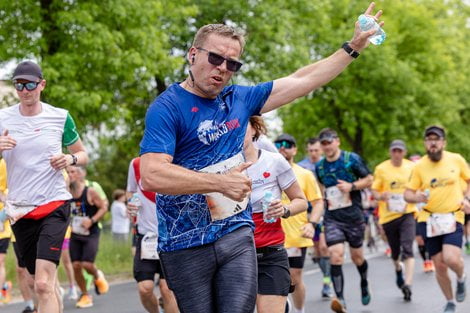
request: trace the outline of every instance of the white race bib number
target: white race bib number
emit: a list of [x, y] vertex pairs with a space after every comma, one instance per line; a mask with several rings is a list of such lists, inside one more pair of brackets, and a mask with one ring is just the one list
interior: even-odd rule
[[326, 198], [328, 202], [328, 210], [335, 210], [345, 208], [351, 206], [352, 204], [351, 198], [349, 193], [344, 193], [336, 186], [325, 188]]
[[387, 206], [389, 211], [399, 213], [404, 213], [406, 210], [407, 203], [404, 198], [404, 194], [392, 193], [390, 196], [389, 200], [387, 202]]
[[289, 248], [286, 248], [286, 250], [289, 258], [290, 257], [300, 257], [302, 256], [302, 252], [301, 248], [293, 247]]
[[88, 217], [82, 216], [73, 216], [71, 225], [72, 227], [72, 231], [74, 234], [83, 235], [87, 236], [90, 235], [90, 231], [84, 227], [82, 225], [82, 221], [83, 223], [84, 219], [88, 219]]
[[142, 238], [141, 243], [141, 259], [152, 260], [158, 260], [159, 256], [156, 249], [157, 247], [158, 241], [158, 237], [156, 233], [149, 232]]
[[[246, 197], [242, 202], [237, 202], [224, 196], [223, 194], [215, 192], [206, 194], [206, 199], [208, 207], [210, 211], [212, 221], [222, 220], [234, 215], [238, 214], [246, 209], [250, 197]], [[228, 159], [213, 165], [207, 167], [200, 170], [201, 172], [223, 174], [229, 171], [233, 168], [239, 165], [244, 162], [243, 155], [240, 153]]]
[[448, 234], [456, 231], [456, 221], [454, 213], [446, 213], [442, 214], [438, 213], [432, 213], [427, 221], [427, 237], [433, 237]]
[[5, 207], [4, 207], [6, 214], [10, 221], [12, 225], [21, 218], [36, 208], [36, 207], [37, 206], [28, 204], [23, 201], [17, 201], [7, 200], [5, 203]]

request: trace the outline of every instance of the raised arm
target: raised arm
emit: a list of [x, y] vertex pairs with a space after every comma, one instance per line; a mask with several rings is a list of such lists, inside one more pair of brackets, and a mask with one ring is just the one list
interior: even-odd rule
[[236, 201], [242, 201], [248, 194], [251, 190], [251, 179], [246, 176], [243, 172], [252, 163], [243, 163], [226, 174], [222, 174], [202, 173], [186, 169], [172, 163], [172, 156], [164, 153], [146, 153], [141, 156], [141, 174], [142, 186], [144, 190], [153, 191], [162, 194], [174, 195], [189, 194], [203, 194], [213, 192], [218, 192]]
[[[317, 62], [301, 68], [289, 76], [278, 79], [274, 81], [272, 92], [263, 108], [261, 112], [264, 113], [273, 110], [298, 98], [306, 95], [316, 89], [328, 83], [336, 77], [355, 59], [341, 48], [330, 56]], [[354, 50], [360, 52], [369, 45], [368, 37], [375, 33], [374, 29], [363, 33], [360, 29], [357, 21], [355, 27], [354, 35], [348, 45]], [[373, 16], [371, 15], [376, 3], [372, 2], [367, 9], [364, 14], [373, 17], [377, 22], [383, 12], [380, 10]], [[382, 26], [384, 22], [380, 22], [379, 25]]]

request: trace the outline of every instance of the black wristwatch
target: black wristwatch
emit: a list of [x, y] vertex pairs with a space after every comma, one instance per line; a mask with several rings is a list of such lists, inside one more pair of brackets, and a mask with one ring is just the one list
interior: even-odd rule
[[349, 44], [349, 42], [345, 42], [342, 46], [342, 47], [351, 57], [356, 58], [360, 55], [360, 53], [352, 48]]
[[289, 208], [285, 206], [283, 206], [284, 212], [284, 213], [281, 217], [285, 219], [289, 217], [290, 217], [291, 213]]
[[76, 165], [78, 161], [77, 155], [76, 157], [74, 154], [71, 154], [72, 158], [72, 162], [71, 165]]

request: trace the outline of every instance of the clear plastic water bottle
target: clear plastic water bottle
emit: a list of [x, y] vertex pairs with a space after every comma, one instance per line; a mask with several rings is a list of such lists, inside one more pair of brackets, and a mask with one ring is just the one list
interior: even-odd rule
[[269, 223], [274, 223], [276, 220], [276, 218], [269, 218], [267, 217], [268, 209], [272, 201], [273, 196], [271, 191], [265, 191], [262, 202], [263, 216], [264, 222]]
[[386, 37], [386, 34], [376, 21], [371, 17], [369, 17], [363, 14], [361, 14], [358, 19], [360, 28], [363, 31], [376, 30], [376, 33], [368, 38], [368, 39], [371, 43], [375, 45], [379, 45], [382, 44]]
[[425, 189], [424, 192], [425, 195], [428, 200], [430, 195], [430, 190], [429, 189]]
[[137, 210], [130, 210], [129, 213], [133, 219], [133, 222], [136, 223], [137, 213], [141, 208], [142, 210], [142, 203], [140, 197], [138, 193], [134, 193], [130, 199], [129, 198], [128, 203], [135, 205], [137, 208]]

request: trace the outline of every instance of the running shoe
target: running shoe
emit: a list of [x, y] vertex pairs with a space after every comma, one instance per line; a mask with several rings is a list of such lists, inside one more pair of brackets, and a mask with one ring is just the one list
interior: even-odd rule
[[411, 286], [407, 285], [403, 285], [401, 289], [403, 293], [404, 296], [404, 300], [407, 302], [411, 301], [411, 297], [412, 293], [411, 290]]
[[465, 253], [468, 255], [470, 255], [470, 243], [467, 242], [465, 245]]
[[70, 300], [77, 300], [78, 298], [77, 288], [74, 286], [70, 286], [72, 287], [69, 287], [67, 294], [67, 298]]
[[368, 281], [366, 280], [365, 284], [363, 285], [361, 282], [361, 301], [363, 305], [367, 305], [370, 303], [371, 299], [371, 295], [370, 293]]
[[430, 273], [435, 271], [434, 265], [432, 261], [433, 260], [425, 260], [424, 263], [424, 272], [426, 273]]
[[91, 296], [87, 294], [82, 294], [79, 299], [77, 303], [76, 302], [76, 307], [79, 308], [88, 308], [93, 306], [93, 301]]
[[391, 248], [388, 247], [387, 249], [386, 247], [385, 254], [387, 257], [391, 257]]
[[332, 288], [331, 288], [330, 284], [323, 284], [323, 287], [321, 293], [323, 299], [331, 299], [333, 296]]
[[445, 307], [443, 313], [455, 313], [456, 311], [456, 304], [452, 302], [448, 302]]
[[6, 281], [2, 287], [1, 292], [0, 303], [5, 304], [9, 303], [11, 300], [11, 295], [12, 285], [11, 281]]
[[456, 294], [456, 301], [458, 302], [462, 302], [465, 300], [466, 294], [466, 275], [465, 275], [462, 282], [457, 281]]
[[396, 271], [396, 284], [400, 290], [404, 285], [406, 283], [404, 282], [403, 273], [403, 263], [400, 262], [399, 264], [400, 270], [398, 271]]
[[94, 282], [95, 288], [95, 292], [99, 295], [104, 294], [108, 292], [109, 288], [108, 282], [106, 280], [102, 271], [100, 270], [98, 270], [98, 277]]
[[346, 307], [345, 300], [341, 298], [334, 298], [331, 302], [331, 310], [337, 313], [347, 313]]
[[37, 313], [37, 310], [35, 308], [31, 309], [28, 305], [21, 313]]

